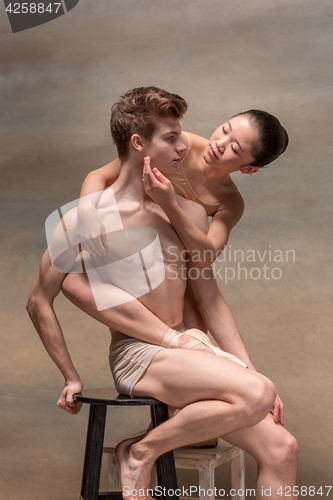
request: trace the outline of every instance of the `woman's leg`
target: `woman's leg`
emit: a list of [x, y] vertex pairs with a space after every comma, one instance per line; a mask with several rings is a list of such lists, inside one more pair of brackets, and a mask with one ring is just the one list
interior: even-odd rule
[[152, 396], [174, 407], [181, 408], [178, 414], [150, 432], [141, 440], [134, 443], [130, 440], [121, 443], [117, 449], [117, 457], [120, 463], [122, 485], [126, 492], [133, 490], [145, 489], [149, 487], [151, 468], [157, 457], [166, 452], [175, 448], [229, 433], [241, 428], [256, 424], [267, 415], [275, 399], [275, 389], [272, 383], [265, 377], [222, 358], [203, 352], [178, 349], [174, 350], [165, 349], [157, 353], [147, 370], [135, 386], [132, 393], [133, 396]]
[[272, 415], [268, 414], [262, 421], [252, 427], [240, 429], [229, 434], [223, 435], [223, 439], [239, 447], [254, 457], [258, 465], [257, 490], [256, 499], [262, 499], [267, 498], [269, 493], [269, 499], [274, 500], [299, 496], [297, 494], [293, 495], [293, 488], [296, 484], [298, 451], [298, 447], [296, 439], [283, 427], [279, 424], [275, 424]]

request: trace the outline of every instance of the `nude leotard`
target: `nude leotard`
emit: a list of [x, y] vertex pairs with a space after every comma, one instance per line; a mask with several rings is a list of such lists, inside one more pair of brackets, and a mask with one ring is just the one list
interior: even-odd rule
[[[186, 199], [188, 199], [198, 203], [204, 208], [208, 216], [212, 216], [219, 210], [221, 206], [227, 199], [233, 195], [238, 192], [237, 187], [233, 192], [229, 194], [222, 200], [214, 204], [210, 204], [206, 203], [198, 197], [191, 185], [188, 179], [184, 170], [183, 162], [187, 155], [188, 149], [187, 149], [186, 153], [181, 162], [179, 162], [176, 172], [170, 173], [163, 173], [164, 176], [168, 178], [171, 182], [175, 190], [175, 192]], [[186, 134], [183, 132], [186, 137], [189, 145], [189, 140]]]

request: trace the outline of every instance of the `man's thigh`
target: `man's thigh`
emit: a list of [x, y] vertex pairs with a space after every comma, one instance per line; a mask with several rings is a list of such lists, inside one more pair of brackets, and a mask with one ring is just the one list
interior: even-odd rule
[[267, 379], [262, 375], [242, 367], [233, 362], [206, 352], [182, 349], [163, 349], [156, 354], [146, 371], [134, 387], [132, 396], [150, 396], [165, 402], [170, 406], [180, 408], [197, 401], [210, 399], [221, 400], [236, 404], [242, 401], [247, 401], [250, 397], [251, 391], [255, 391], [257, 386]]

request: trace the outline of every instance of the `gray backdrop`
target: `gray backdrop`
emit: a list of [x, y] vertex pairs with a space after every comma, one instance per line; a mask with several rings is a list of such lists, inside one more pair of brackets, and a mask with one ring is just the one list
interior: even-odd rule
[[[235, 315], [255, 366], [274, 381], [286, 406], [286, 426], [298, 438], [300, 446], [299, 485], [332, 485], [332, 342], [331, 331], [332, 271], [330, 263], [332, 243], [331, 221], [332, 163], [332, 94], [333, 6], [329, 0], [100, 0], [81, 0], [73, 10], [49, 23], [13, 34], [2, 3], [0, 7], [1, 17], [1, 279], [1, 450], [0, 495], [9, 500], [45, 498], [53, 500], [78, 498], [87, 420], [86, 408], [75, 418], [57, 409], [56, 402], [63, 385], [62, 377], [49, 359], [25, 311], [25, 304], [34, 274], [46, 246], [44, 224], [46, 217], [61, 205], [78, 197], [80, 186], [87, 172], [112, 160], [116, 154], [109, 136], [109, 108], [121, 93], [136, 86], [155, 85], [183, 95], [191, 106], [183, 122], [183, 129], [209, 137], [213, 130], [233, 114], [255, 106], [278, 115], [290, 134], [290, 146], [286, 154], [267, 169], [251, 176], [233, 175], [246, 201], [245, 215], [232, 234], [229, 250], [256, 251], [254, 262], [219, 262], [219, 284]], [[61, 296], [55, 306], [73, 357], [86, 388], [112, 385], [107, 358], [109, 331], [77, 310]], [[117, 426], [115, 441], [145, 427], [148, 414], [128, 412], [111, 416], [108, 427]], [[247, 487], [254, 487], [255, 463], [247, 459]], [[217, 485], [224, 488], [228, 483], [228, 471], [221, 470]], [[191, 484], [197, 479], [186, 472], [180, 473], [180, 483]], [[247, 268], [247, 279], [243, 270], [238, 277], [238, 265]], [[263, 265], [271, 270], [263, 274]]]

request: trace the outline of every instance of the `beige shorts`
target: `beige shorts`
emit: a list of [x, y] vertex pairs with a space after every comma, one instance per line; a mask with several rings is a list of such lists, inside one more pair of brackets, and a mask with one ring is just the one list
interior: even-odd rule
[[154, 357], [160, 350], [164, 349], [164, 347], [146, 343], [137, 339], [129, 338], [110, 345], [109, 361], [111, 370], [117, 391], [123, 395], [132, 396], [132, 390], [141, 377], [147, 369]]
[[[132, 338], [127, 338], [111, 343], [109, 358], [110, 366], [117, 391], [122, 395], [132, 396], [132, 391], [135, 385], [147, 369], [156, 354], [165, 347], [154, 345]], [[235, 356], [224, 351], [212, 344], [207, 335], [198, 329], [192, 328], [178, 334], [179, 337], [185, 333], [194, 339], [183, 346], [184, 349], [191, 349], [201, 343], [207, 345], [215, 355], [228, 359], [228, 360], [247, 368], [246, 364]], [[119, 332], [113, 331], [111, 335], [123, 337], [125, 336]]]

